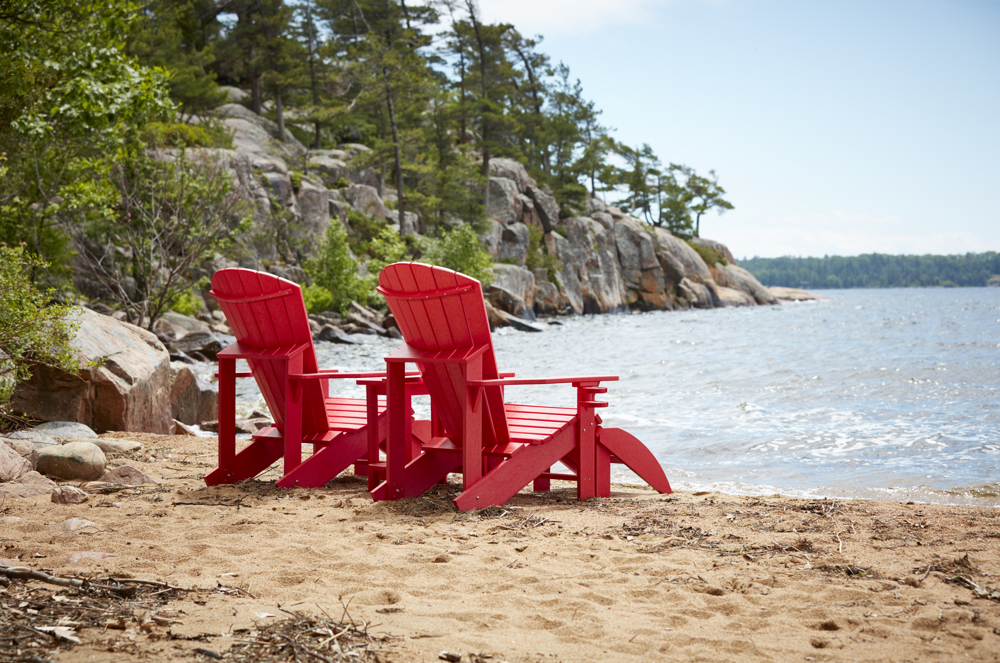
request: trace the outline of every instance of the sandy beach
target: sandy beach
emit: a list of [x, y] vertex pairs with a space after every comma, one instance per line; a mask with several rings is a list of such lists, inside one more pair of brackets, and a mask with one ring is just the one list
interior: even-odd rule
[[[12, 580], [0, 589], [0, 627], [27, 619], [25, 611], [59, 603], [106, 611], [74, 626], [79, 644], [41, 653], [57, 661], [240, 660], [254, 647], [253, 660], [332, 660], [435, 661], [443, 651], [480, 662], [633, 661], [940, 661], [1000, 661], [1000, 559], [1000, 509], [880, 501], [843, 501], [729, 496], [713, 493], [658, 495], [640, 487], [615, 486], [612, 497], [579, 503], [568, 484], [547, 494], [521, 493], [504, 507], [459, 514], [449, 503], [458, 485], [443, 485], [418, 500], [373, 504], [361, 479], [345, 475], [320, 489], [275, 489], [275, 471], [240, 485], [206, 488], [200, 477], [215, 465], [215, 439], [109, 433], [144, 443], [143, 452], [109, 458], [109, 466], [133, 465], [161, 483], [96, 492], [83, 505], [56, 505], [46, 495], [0, 503], [0, 564], [22, 566], [59, 576], [84, 576], [96, 583], [110, 577], [161, 581], [182, 590], [144, 594], [147, 609], [112, 615], [81, 593], [35, 580]], [[279, 623], [311, 625], [310, 619], [345, 625], [372, 636], [349, 656], [302, 648], [278, 658], [283, 636], [264, 636]], [[74, 517], [94, 523], [69, 533], [61, 525]]]

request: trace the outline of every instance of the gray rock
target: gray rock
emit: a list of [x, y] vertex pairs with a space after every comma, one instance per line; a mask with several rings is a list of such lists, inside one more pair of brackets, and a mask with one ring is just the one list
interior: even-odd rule
[[218, 91], [226, 94], [226, 97], [229, 102], [238, 103], [249, 97], [250, 93], [238, 88], [230, 86], [219, 86]]
[[386, 219], [392, 224], [397, 226], [401, 235], [416, 234], [418, 233], [420, 218], [417, 213], [410, 211], [405, 211], [403, 223], [400, 227], [398, 210], [387, 210], [386, 215]]
[[78, 504], [88, 501], [89, 495], [84, 491], [78, 488], [71, 486], [58, 486], [51, 494], [51, 502], [58, 504], [63, 504], [67, 505]]
[[55, 438], [71, 438], [96, 439], [98, 436], [94, 430], [82, 423], [66, 421], [52, 421], [35, 426], [34, 430]]
[[678, 284], [677, 288], [682, 298], [686, 300], [690, 306], [697, 308], [713, 308], [713, 300], [712, 293], [707, 286], [701, 283], [696, 283], [685, 278]]
[[669, 253], [684, 267], [684, 277], [693, 282], [706, 283], [713, 280], [711, 272], [706, 264], [699, 254], [684, 241], [676, 237], [663, 228], [653, 228], [656, 241], [656, 254]]
[[173, 419], [191, 425], [218, 418], [218, 386], [205, 381], [186, 366], [176, 372], [171, 389], [171, 411]]
[[374, 187], [362, 184], [355, 184], [341, 191], [345, 201], [358, 211], [370, 216], [385, 220], [389, 210], [385, 206], [377, 191]]
[[[631, 217], [625, 217], [618, 220], [614, 227], [618, 257], [630, 307], [646, 310], [664, 310], [667, 305], [667, 297], [664, 291], [664, 283], [663, 270], [656, 256], [651, 235], [639, 221]], [[611, 219], [611, 215], [601, 212], [596, 213]]]
[[88, 441], [96, 445], [106, 454], [119, 454], [132, 453], [143, 449], [143, 445], [138, 442], [126, 439], [104, 438], [99, 438], [94, 440], [76, 440], [79, 441]]
[[501, 223], [494, 219], [487, 219], [488, 228], [477, 237], [494, 262], [499, 260], [501, 238], [503, 233], [504, 227]]
[[714, 283], [710, 283], [706, 286], [714, 293], [713, 302], [718, 306], [726, 307], [737, 306], [752, 306], [756, 305], [754, 298], [741, 290], [730, 288]]
[[491, 283], [512, 293], [521, 299], [528, 308], [533, 308], [534, 304], [536, 284], [536, 275], [526, 268], [510, 264], [498, 263], [493, 265], [493, 278]]
[[310, 153], [308, 163], [310, 170], [318, 172], [324, 183], [329, 187], [334, 187], [341, 178], [348, 182], [351, 174], [345, 161], [340, 158], [335, 157], [328, 154], [321, 154], [314, 151]]
[[176, 354], [181, 353], [190, 355], [196, 351], [210, 358], [214, 358], [223, 348], [223, 344], [213, 332], [207, 331], [196, 331], [187, 334], [169, 343], [167, 347], [171, 354]]
[[487, 296], [492, 305], [499, 310], [510, 314], [517, 317], [533, 320], [535, 317], [533, 309], [527, 305], [523, 299], [515, 294], [504, 288], [491, 284], [488, 289]]
[[321, 183], [304, 178], [296, 195], [297, 203], [300, 215], [300, 227], [295, 230], [294, 235], [307, 246], [312, 247], [320, 237], [324, 235], [331, 219], [329, 202], [328, 189]]
[[558, 315], [562, 310], [560, 293], [556, 285], [547, 281], [545, 282], [537, 282], [536, 285], [533, 309], [537, 315]]
[[30, 462], [9, 446], [5, 444], [0, 444], [0, 482], [6, 482], [13, 481], [18, 479], [33, 469]]
[[509, 158], [497, 158], [495, 157], [490, 159], [489, 170], [492, 177], [504, 178], [513, 182], [517, 190], [522, 193], [526, 193], [529, 187], [537, 186], [535, 180], [529, 176], [524, 165], [517, 161]]
[[705, 246], [714, 250], [721, 254], [730, 265], [739, 265], [731, 252], [726, 245], [716, 241], [699, 237], [695, 237], [690, 240], [691, 243], [698, 244]]
[[730, 277], [734, 287], [748, 294], [753, 297], [757, 304], [766, 305], [778, 304], [777, 298], [748, 271], [734, 264], [730, 264], [724, 268]]
[[528, 186], [525, 193], [533, 200], [535, 207], [535, 211], [541, 223], [545, 233], [552, 232], [559, 223], [560, 217], [560, 212], [559, 207], [554, 197], [549, 193], [535, 186]]
[[92, 527], [96, 528], [96, 524], [94, 522], [81, 518], [70, 518], [60, 524], [60, 529], [66, 533], [71, 533], [75, 531]]
[[625, 287], [618, 258], [615, 235], [600, 222], [587, 217], [571, 217], [563, 222], [568, 234], [565, 238], [556, 233], [546, 235], [547, 249], [559, 258], [563, 265], [558, 277], [562, 292], [574, 312], [590, 314], [621, 312], [627, 310]]
[[31, 471], [20, 477], [17, 481], [5, 483], [0, 483], [0, 499], [26, 497], [51, 493], [58, 486], [55, 482], [45, 477], [37, 471]]
[[64, 480], [96, 480], [104, 474], [106, 466], [106, 458], [104, 453], [97, 445], [90, 442], [71, 442], [58, 447], [46, 448], [40, 451], [37, 466], [38, 472]]
[[521, 266], [525, 265], [529, 247], [529, 229], [525, 224], [519, 222], [507, 224], [503, 229], [498, 249], [498, 261], [513, 262]]
[[284, 134], [280, 134], [278, 123], [258, 115], [248, 108], [240, 104], [230, 103], [217, 107], [213, 112], [219, 117], [243, 120], [261, 128], [272, 138], [288, 144], [288, 149], [300, 158], [306, 154], [306, 149], [286, 128]]
[[494, 309], [498, 315], [506, 321], [507, 325], [512, 327], [520, 331], [533, 332], [540, 332], [544, 331], [544, 327], [533, 322], [508, 313], [505, 311]]
[[317, 340], [336, 343], [351, 344], [359, 344], [360, 342], [344, 332], [337, 327], [330, 325], [325, 325], [317, 336]]
[[11, 449], [30, 464], [30, 470], [34, 470], [36, 466], [37, 462], [38, 451], [36, 446], [27, 440], [6, 438], [0, 438], [0, 442]]
[[37, 448], [41, 448], [47, 446], [55, 446], [61, 443], [52, 437], [36, 429], [33, 430], [22, 430], [11, 432], [6, 435], [7, 439], [27, 441], [31, 443]]
[[113, 484], [139, 485], [148, 484], [158, 484], [158, 481], [132, 466], [125, 465], [114, 468], [105, 473], [98, 481]]
[[11, 404], [16, 411], [24, 412], [42, 421], [74, 421], [82, 423], [97, 431], [120, 430], [167, 433], [172, 425], [169, 408], [169, 353], [153, 333], [84, 309], [70, 319], [80, 323], [80, 328], [70, 344], [76, 355], [79, 369], [75, 375], [50, 367], [36, 367], [30, 380], [18, 385]]
[[195, 429], [184, 424], [184, 423], [174, 420], [174, 428], [172, 432], [173, 435], [186, 436], [197, 436], [197, 433]]
[[494, 218], [504, 224], [519, 222], [522, 214], [522, 205], [518, 193], [518, 188], [514, 181], [505, 178], [489, 177], [489, 204], [486, 211], [488, 217]]

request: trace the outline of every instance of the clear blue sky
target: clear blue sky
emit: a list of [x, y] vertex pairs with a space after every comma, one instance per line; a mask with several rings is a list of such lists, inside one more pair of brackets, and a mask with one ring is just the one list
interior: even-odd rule
[[855, 255], [863, 253], [958, 253], [1000, 250], [1000, 2], [984, 0], [960, 2], [697, 0], [479, 0], [484, 21], [512, 22], [523, 35], [545, 35], [541, 50], [568, 64], [619, 140], [635, 145], [648, 142], [663, 162], [685, 163], [703, 172], [714, 167], [735, 210], [702, 218], [702, 235], [727, 243], [736, 257]]

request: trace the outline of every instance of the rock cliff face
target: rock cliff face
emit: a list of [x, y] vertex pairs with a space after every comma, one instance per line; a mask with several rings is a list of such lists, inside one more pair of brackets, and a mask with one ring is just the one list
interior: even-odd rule
[[[727, 246], [702, 237], [691, 241], [719, 253], [724, 260], [709, 266], [689, 243], [660, 228], [651, 227], [596, 198], [591, 198], [583, 215], [565, 217], [552, 195], [540, 187], [517, 160], [502, 158], [490, 160], [488, 227], [479, 238], [497, 265], [493, 306], [512, 314], [587, 314], [769, 304], [778, 302], [748, 271], [740, 269]], [[260, 225], [282, 226], [289, 246], [274, 242], [256, 247], [239, 260], [243, 266], [266, 269], [295, 280], [300, 260], [310, 257], [331, 219], [345, 223], [349, 207], [385, 221], [404, 234], [420, 232], [421, 218], [410, 210], [402, 220], [390, 206], [397, 196], [372, 169], [352, 166], [352, 160], [369, 148], [350, 143], [337, 150], [308, 150], [288, 132], [280, 136], [276, 124], [233, 102], [217, 108], [216, 114], [234, 131], [235, 154], [227, 155], [234, 167], [254, 169], [252, 197]], [[562, 265], [553, 274], [544, 269], [529, 270], [527, 264], [539, 264], [532, 251], [549, 253]], [[541, 246], [532, 245], [532, 232], [542, 237]]]

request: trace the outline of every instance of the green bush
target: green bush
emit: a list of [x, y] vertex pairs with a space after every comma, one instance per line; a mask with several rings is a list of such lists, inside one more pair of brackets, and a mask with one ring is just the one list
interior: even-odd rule
[[424, 262], [449, 268], [477, 279], [481, 282], [485, 289], [492, 280], [492, 261], [488, 253], [484, 250], [472, 226], [466, 224], [462, 224], [438, 239], [429, 241], [422, 258]]
[[[314, 281], [313, 289], [321, 288], [327, 291], [331, 298], [324, 308], [332, 308], [344, 313], [353, 300], [365, 305], [373, 295], [374, 279], [360, 277], [357, 272], [358, 266], [357, 262], [350, 254], [347, 235], [342, 225], [334, 220], [328, 227], [324, 238], [319, 245], [315, 259], [307, 262], [304, 266], [306, 271]], [[318, 298], [312, 302], [312, 307], [319, 306], [319, 292], [311, 296]], [[307, 299], [307, 309], [313, 310]]]
[[333, 302], [334, 297], [332, 292], [325, 288], [315, 283], [303, 288], [303, 295], [308, 313], [315, 313], [327, 310]]
[[717, 263], [721, 263], [723, 266], [728, 265], [728, 262], [722, 254], [714, 249], [688, 240], [687, 244], [698, 253], [707, 265], [713, 266]]
[[390, 227], [383, 227], [369, 245], [369, 253], [371, 257], [368, 265], [369, 273], [376, 276], [385, 266], [402, 260], [407, 256], [408, 248], [397, 232]]
[[208, 122], [197, 125], [192, 125], [181, 123], [150, 122], [143, 128], [142, 136], [147, 145], [154, 148], [187, 148], [198, 147], [231, 149], [233, 144], [231, 134], [224, 124], [213, 122]]
[[170, 309], [182, 315], [194, 317], [204, 309], [204, 301], [202, 297], [194, 291], [194, 287], [177, 294], [170, 303]]
[[10, 409], [10, 400], [17, 382], [28, 379], [32, 365], [40, 364], [58, 367], [68, 372], [75, 372], [78, 367], [76, 357], [69, 344], [79, 325], [66, 319], [75, 307], [53, 303], [55, 292], [36, 289], [29, 276], [33, 270], [44, 270], [47, 265], [40, 259], [25, 252], [23, 248], [10, 248], [0, 245], [0, 431], [17, 421]]
[[293, 190], [296, 194], [299, 192], [302, 182], [304, 176], [301, 172], [294, 170], [289, 171], [289, 176]]

